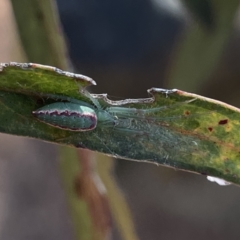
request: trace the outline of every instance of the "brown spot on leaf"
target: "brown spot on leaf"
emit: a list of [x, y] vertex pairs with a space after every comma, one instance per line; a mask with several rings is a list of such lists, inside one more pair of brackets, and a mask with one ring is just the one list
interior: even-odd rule
[[224, 125], [228, 123], [228, 119], [224, 119], [222, 120], [221, 120], [217, 123], [220, 125]]
[[188, 116], [189, 114], [190, 116], [190, 110], [189, 112], [188, 110], [184, 112], [184, 115]]
[[208, 127], [208, 129], [211, 133], [213, 129], [212, 127]]

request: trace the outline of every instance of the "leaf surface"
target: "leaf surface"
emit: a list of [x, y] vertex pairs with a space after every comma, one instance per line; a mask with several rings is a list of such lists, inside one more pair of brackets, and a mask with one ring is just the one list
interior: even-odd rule
[[[140, 161], [146, 161], [222, 178], [235, 183], [240, 183], [240, 139], [239, 134], [240, 126], [239, 122], [240, 114], [239, 109], [224, 103], [193, 94], [178, 90], [168, 90], [153, 88], [148, 91], [153, 97], [144, 99], [128, 99], [120, 101], [110, 101], [106, 95], [92, 95], [100, 104], [106, 113], [115, 117], [117, 124], [111, 127], [99, 123], [93, 131], [77, 132], [57, 128], [41, 122], [32, 115], [32, 111], [53, 102], [62, 101], [67, 97], [80, 100], [92, 105], [95, 110], [99, 111], [90, 98], [79, 92], [79, 88], [84, 88], [95, 83], [91, 78], [81, 75], [64, 72], [56, 68], [35, 64], [23, 64], [12, 63], [8, 64], [1, 64], [0, 81], [0, 132], [36, 138], [56, 143], [85, 148], [122, 158]], [[59, 95], [58, 100], [51, 95]]]

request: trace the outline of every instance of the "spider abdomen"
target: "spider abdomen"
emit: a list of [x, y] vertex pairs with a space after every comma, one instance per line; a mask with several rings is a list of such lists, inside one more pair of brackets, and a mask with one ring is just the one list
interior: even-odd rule
[[57, 102], [45, 106], [36, 110], [31, 113], [41, 121], [50, 125], [56, 127], [67, 130], [76, 131], [87, 131], [92, 130], [96, 127], [97, 123], [97, 116], [95, 110], [87, 106], [83, 106], [79, 104], [67, 102]]

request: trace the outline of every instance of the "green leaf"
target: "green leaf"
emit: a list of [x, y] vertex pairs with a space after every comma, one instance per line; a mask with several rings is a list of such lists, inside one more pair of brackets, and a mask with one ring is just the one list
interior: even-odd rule
[[[84, 101], [92, 105], [98, 111], [91, 99], [79, 92], [79, 87], [83, 88], [96, 82], [85, 76], [64, 72], [56, 68], [35, 64], [12, 64], [1, 64], [0, 83], [0, 119], [1, 123], [0, 128], [1, 132], [37, 138], [57, 143], [86, 148], [118, 157], [140, 161], [146, 161], [222, 178], [235, 183], [240, 183], [240, 144], [239, 129], [240, 110], [236, 108], [221, 102], [178, 90], [167, 90], [153, 88], [147, 91], [152, 95], [152, 98], [142, 99], [128, 99], [120, 101], [111, 101], [104, 95], [91, 95], [97, 99], [107, 112], [111, 106], [111, 114], [115, 116], [117, 124], [115, 127], [107, 127], [100, 123], [93, 131], [79, 132], [65, 130], [48, 125], [33, 117], [31, 112], [49, 103], [63, 100], [68, 97]], [[53, 97], [52, 94], [60, 95], [59, 100]]]

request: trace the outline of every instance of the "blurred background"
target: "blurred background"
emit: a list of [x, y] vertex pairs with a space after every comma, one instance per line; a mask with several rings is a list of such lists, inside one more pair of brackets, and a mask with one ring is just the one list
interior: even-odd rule
[[[118, 0], [110, 1], [57, 0], [59, 15], [74, 71], [91, 77], [96, 80], [98, 85], [90, 90], [95, 93], [108, 93], [111, 99], [147, 97], [147, 89], [152, 87], [167, 88], [177, 88], [224, 101], [239, 107], [240, 70], [239, 66], [240, 58], [240, 29], [239, 1], [189, 0]], [[144, 240], [171, 239], [219, 239], [240, 239], [239, 223], [240, 219], [240, 189], [236, 186], [221, 187], [207, 181], [205, 176], [188, 173], [150, 164], [123, 160], [111, 159], [114, 164], [113, 175], [130, 208], [138, 239]], [[68, 212], [68, 206], [58, 169], [59, 160], [56, 145], [29, 139], [0, 134], [0, 239], [10, 240], [15, 239], [74, 239], [73, 228]], [[19, 38], [10, 0], [0, 0], [0, 7], [0, 62], [24, 61], [25, 57]], [[108, 239], [124, 240], [113, 219], [113, 229]], [[104, 165], [103, 156], [97, 162]]]

